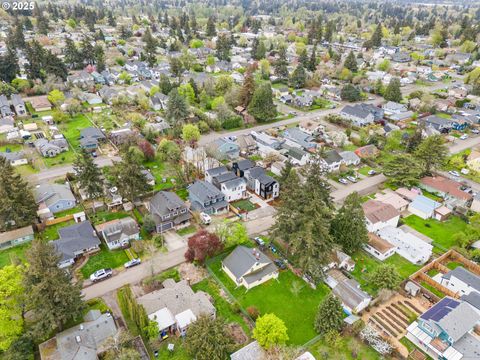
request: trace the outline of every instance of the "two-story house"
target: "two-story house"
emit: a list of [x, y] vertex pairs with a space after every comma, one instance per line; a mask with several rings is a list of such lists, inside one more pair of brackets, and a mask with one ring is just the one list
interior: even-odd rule
[[228, 204], [223, 193], [212, 184], [208, 182], [200, 180], [198, 180], [188, 187], [189, 199], [191, 204], [191, 208], [196, 211], [203, 212], [209, 214], [217, 214], [222, 213], [228, 210]]
[[279, 195], [279, 183], [275, 179], [270, 176], [266, 174], [265, 169], [260, 167], [256, 166], [245, 171], [244, 176], [247, 181], [247, 187], [256, 194], [267, 200], [277, 198]]
[[156, 225], [156, 232], [161, 233], [168, 230], [181, 228], [189, 225], [191, 216], [186, 205], [178, 196], [178, 195], [172, 192], [160, 191], [154, 195], [151, 200], [145, 204]]
[[15, 110], [17, 117], [23, 117], [28, 115], [25, 105], [25, 104], [20, 95], [16, 94], [13, 94], [11, 98], [12, 104]]
[[374, 232], [388, 226], [396, 227], [400, 218], [400, 213], [390, 204], [383, 203], [379, 201], [374, 200], [370, 200], [362, 204], [365, 215], [367, 228], [369, 232]]
[[362, 104], [351, 105], [347, 105], [340, 111], [340, 116], [349, 120], [353, 123], [352, 124], [359, 127], [367, 125], [383, 119], [384, 113], [383, 109], [377, 107], [373, 105], [369, 104], [362, 103]]
[[106, 243], [109, 250], [117, 249], [128, 245], [131, 240], [140, 240], [140, 234], [138, 225], [134, 219], [130, 217], [125, 217], [127, 218], [117, 219], [100, 224], [95, 227], [97, 232], [101, 234]]

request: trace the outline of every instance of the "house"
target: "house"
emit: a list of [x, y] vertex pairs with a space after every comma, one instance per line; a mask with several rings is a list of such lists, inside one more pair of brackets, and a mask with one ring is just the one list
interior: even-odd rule
[[462, 295], [468, 295], [473, 292], [480, 293], [480, 275], [475, 274], [461, 266], [459, 266], [452, 270], [447, 273], [442, 275], [440, 279], [440, 284], [461, 296]]
[[13, 115], [12, 110], [11, 112], [10, 104], [6, 96], [4, 95], [0, 95], [0, 118], [1, 118]]
[[49, 213], [54, 214], [58, 212], [70, 209], [76, 206], [76, 200], [68, 184], [44, 183], [36, 186], [34, 190], [34, 194], [36, 202], [39, 206], [39, 213]]
[[28, 115], [27, 111], [26, 110], [25, 104], [20, 95], [16, 94], [13, 94], [11, 97], [12, 104], [15, 110], [16, 115], [19, 117], [23, 117]]
[[168, 96], [162, 93], [158, 92], [151, 97], [150, 98], [150, 102], [151, 106], [155, 111], [164, 110], [166, 109], [168, 101]]
[[354, 125], [359, 127], [364, 126], [383, 119], [384, 113], [383, 109], [382, 109], [370, 104], [362, 103], [361, 104], [351, 105], [346, 105], [341, 111], [339, 115], [344, 118], [350, 120]]
[[271, 152], [273, 148], [273, 150], [279, 150], [281, 147], [284, 140], [271, 136], [263, 132], [258, 132], [252, 131], [251, 134], [257, 143], [258, 148], [261, 153], [263, 153], [267, 154]]
[[216, 311], [210, 300], [208, 295], [202, 291], [194, 292], [185, 279], [178, 282], [172, 279], [167, 279], [162, 283], [163, 288], [149, 293], [138, 298], [137, 302], [144, 307], [149, 319], [157, 323], [161, 340], [171, 334], [177, 333], [185, 337], [189, 325], [202, 315], [207, 315], [212, 317], [216, 317]]
[[123, 247], [128, 246], [131, 240], [140, 240], [140, 234], [138, 225], [134, 219], [130, 217], [125, 218], [112, 220], [96, 226], [96, 231], [101, 234], [109, 250], [117, 249]]
[[359, 283], [354, 279], [348, 279], [341, 271], [334, 269], [328, 272], [325, 281], [328, 286], [332, 289], [332, 293], [341, 301], [344, 311], [348, 315], [357, 314], [364, 310], [369, 304], [372, 297], [361, 289]]
[[313, 140], [315, 139], [310, 135], [304, 132], [298, 128], [289, 128], [283, 132], [283, 137], [294, 142], [303, 148], [303, 149], [308, 151], [316, 149], [317, 145]]
[[243, 286], [248, 290], [271, 279], [276, 279], [278, 276], [278, 270], [274, 263], [264, 254], [259, 250], [255, 248], [250, 248], [240, 245], [235, 248], [222, 262], [222, 268], [223, 270], [237, 286]]
[[391, 256], [396, 253], [396, 248], [394, 245], [383, 239], [374, 233], [368, 233], [369, 241], [365, 244], [363, 248], [370, 254], [382, 262]]
[[67, 267], [73, 265], [76, 259], [86, 254], [100, 249], [100, 245], [101, 243], [95, 231], [90, 222], [88, 220], [66, 227], [58, 229], [59, 239], [51, 242], [55, 249], [61, 256], [58, 266], [61, 268]]
[[190, 223], [191, 216], [186, 205], [178, 196], [178, 195], [172, 192], [163, 191], [159, 191], [145, 204], [156, 225], [156, 233], [162, 233], [168, 230], [181, 228], [189, 225]]
[[0, 249], [4, 249], [16, 246], [34, 240], [34, 234], [33, 227], [30, 225], [24, 227], [0, 233]]
[[312, 136], [315, 136], [320, 134], [324, 132], [325, 131], [325, 127], [321, 124], [318, 122], [311, 120], [301, 120], [299, 124], [299, 129], [303, 132]]
[[340, 250], [336, 249], [331, 253], [330, 259], [330, 263], [325, 267], [324, 271], [335, 268], [342, 269], [344, 269], [349, 272], [353, 271], [355, 267], [355, 263], [350, 256]]
[[480, 316], [471, 305], [466, 302], [448, 297], [445, 297], [425, 312], [415, 321], [408, 326], [406, 337], [432, 358], [436, 360], [442, 360], [475, 359], [479, 358], [480, 340], [477, 334], [478, 324], [480, 320]]
[[0, 152], [0, 157], [2, 157], [6, 159], [12, 166], [18, 166], [28, 164], [28, 161], [23, 151], [12, 152], [6, 151], [8, 152]]
[[436, 115], [431, 115], [424, 118], [420, 119], [419, 120], [420, 123], [424, 124], [425, 127], [431, 127], [437, 131], [441, 133], [448, 133], [453, 127], [453, 123], [451, 119], [447, 119], [443, 117], [440, 117]]
[[229, 140], [222, 138], [220, 138], [207, 145], [207, 152], [216, 159], [221, 160], [233, 160], [237, 159], [240, 155], [240, 147], [235, 143]]
[[392, 191], [385, 191], [384, 193], [380, 193], [375, 196], [375, 200], [379, 201], [383, 203], [392, 205], [397, 211], [401, 213], [407, 209], [410, 202], [406, 200], [396, 193]]
[[476, 194], [478, 195], [475, 195], [472, 201], [472, 203], [470, 207], [471, 210], [476, 212], [480, 212], [480, 194]]
[[15, 124], [14, 119], [10, 116], [6, 117], [0, 117], [0, 134], [8, 133], [14, 130], [15, 128]]
[[253, 191], [258, 195], [267, 200], [277, 198], [279, 195], [279, 183], [273, 178], [265, 173], [265, 169], [256, 166], [245, 171], [244, 176], [247, 181], [247, 188]]
[[240, 149], [240, 153], [247, 155], [251, 154], [256, 151], [257, 147], [257, 144], [255, 140], [252, 135], [248, 134], [246, 135], [239, 135], [237, 138], [236, 142]]
[[389, 101], [381, 106], [384, 111], [384, 115], [388, 117], [392, 115], [397, 114], [403, 113], [408, 111], [406, 105], [398, 103], [391, 101]]
[[237, 176], [242, 177], [245, 175], [245, 171], [246, 171], [256, 166], [255, 162], [251, 160], [247, 159], [243, 160], [242, 160], [235, 162], [233, 162], [232, 166], [232, 170]]
[[286, 156], [293, 165], [303, 166], [307, 164], [310, 160], [310, 153], [309, 153], [305, 151], [300, 148], [294, 147], [290, 147], [284, 155]]
[[380, 151], [378, 149], [375, 145], [371, 144], [358, 148], [354, 151], [356, 155], [360, 157], [361, 159], [372, 158], [378, 155]]
[[220, 190], [225, 196], [226, 201], [231, 202], [246, 198], [247, 196], [247, 184], [246, 180], [242, 177], [235, 177], [235, 178], [220, 183]]
[[106, 137], [103, 132], [99, 129], [95, 127], [90, 127], [80, 130], [80, 147], [88, 151], [93, 151], [97, 149], [99, 145], [99, 142], [102, 142], [106, 140]]
[[336, 172], [340, 170], [340, 167], [343, 161], [343, 159], [336, 150], [332, 150], [325, 152], [325, 153], [322, 158], [323, 162], [323, 164], [326, 168], [328, 172]]
[[387, 226], [391, 226], [396, 227], [400, 218], [400, 214], [392, 205], [383, 203], [379, 201], [375, 200], [370, 200], [362, 204], [363, 209], [365, 214], [367, 228], [369, 232], [374, 232]]
[[213, 184], [213, 179], [218, 176], [229, 172], [229, 170], [224, 166], [219, 166], [217, 167], [211, 168], [206, 170], [205, 173], [205, 180]]
[[441, 204], [433, 200], [422, 195], [417, 195], [413, 201], [409, 204], [408, 209], [409, 212], [422, 218], [422, 219], [426, 219], [433, 218], [436, 210], [442, 206]]
[[68, 143], [64, 138], [49, 140], [45, 138], [40, 138], [33, 143], [38, 152], [44, 157], [54, 157], [58, 155], [63, 152], [68, 151]]
[[265, 358], [266, 354], [265, 350], [261, 347], [257, 341], [253, 341], [230, 355], [230, 360], [261, 360]]
[[412, 188], [413, 189], [409, 189], [402, 187], [403, 188], [399, 188], [394, 192], [397, 194], [407, 201], [410, 202], [414, 200], [417, 196], [422, 194], [421, 190]]
[[117, 129], [110, 131], [110, 132], [109, 136], [111, 140], [115, 145], [120, 146], [127, 142], [131, 138], [136, 136], [136, 132], [134, 131], [127, 125], [127, 126]]
[[395, 252], [409, 261], [414, 264], [423, 264], [428, 261], [432, 254], [433, 246], [409, 232], [405, 232], [401, 229], [393, 226], [386, 226], [376, 231], [376, 234], [381, 238], [396, 247]]
[[33, 97], [29, 98], [30, 103], [35, 112], [37, 112], [48, 111], [52, 109], [52, 106], [47, 97], [48, 96], [35, 96], [37, 97]]
[[447, 207], [452, 208], [456, 206], [465, 206], [470, 203], [473, 197], [472, 194], [465, 192], [461, 190], [462, 184], [458, 182], [445, 177], [439, 176], [433, 177], [425, 177], [420, 180], [420, 186], [427, 191], [441, 196], [444, 200]]
[[198, 180], [188, 187], [189, 199], [191, 204], [191, 208], [196, 211], [203, 212], [210, 214], [217, 214], [222, 213], [228, 211], [228, 204], [225, 199], [225, 195], [212, 184], [202, 180]]
[[342, 159], [342, 162], [347, 166], [357, 166], [360, 164], [361, 160], [353, 151], [343, 151], [339, 153], [339, 154]]
[[113, 343], [113, 339], [117, 336], [117, 328], [113, 316], [109, 313], [101, 314], [100, 310], [90, 310], [85, 316], [83, 323], [56, 334], [54, 337], [44, 342], [39, 345], [40, 360], [98, 360], [99, 356], [111, 347]]

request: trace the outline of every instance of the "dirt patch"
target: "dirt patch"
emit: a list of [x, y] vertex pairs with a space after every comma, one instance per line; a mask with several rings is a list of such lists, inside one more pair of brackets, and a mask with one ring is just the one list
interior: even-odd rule
[[240, 325], [236, 323], [231, 323], [227, 325], [227, 330], [228, 332], [234, 340], [235, 344], [239, 345], [244, 344], [248, 341], [248, 338], [244, 331]]
[[191, 263], [184, 263], [179, 266], [178, 270], [182, 279], [188, 280], [190, 284], [195, 284], [201, 281], [207, 277], [207, 271], [203, 268], [198, 267], [194, 265]]

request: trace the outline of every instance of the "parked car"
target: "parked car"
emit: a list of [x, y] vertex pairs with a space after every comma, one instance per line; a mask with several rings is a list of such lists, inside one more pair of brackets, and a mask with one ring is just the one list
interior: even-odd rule
[[97, 282], [108, 278], [112, 276], [112, 269], [108, 268], [104, 269], [102, 269], [98, 270], [92, 274], [90, 276], [90, 280], [93, 282]]
[[141, 259], [139, 258], [135, 258], [125, 263], [124, 266], [126, 268], [134, 267], [135, 266], [141, 264]]
[[353, 183], [356, 183], [357, 182], [357, 178], [353, 176], [347, 176], [347, 179]]
[[261, 247], [265, 246], [265, 241], [259, 237], [255, 237], [254, 239], [255, 243], [256, 243]]
[[341, 177], [338, 181], [341, 183], [346, 185], [347, 183], [348, 185], [348, 181], [346, 179], [342, 178]]
[[282, 259], [275, 259], [274, 262], [276, 266], [282, 270], [286, 269], [287, 267], [285, 263]]
[[462, 168], [460, 172], [465, 175], [468, 175], [470, 171], [470, 170], [466, 168]]
[[227, 140], [234, 142], [237, 140], [237, 137], [232, 135], [233, 136], [229, 136], [228, 135]]
[[276, 247], [272, 244], [269, 244], [269, 249], [274, 253], [278, 252], [277, 251]]
[[452, 170], [448, 172], [450, 173], [449, 174], [456, 177], [458, 177], [461, 175], [457, 172], [459, 171]]
[[91, 153], [92, 157], [96, 158], [98, 156], [96, 152], [94, 151]]
[[460, 140], [465, 140], [469, 137], [468, 136], [467, 134], [463, 134], [460, 138]]
[[372, 169], [368, 171], [368, 175], [372, 176], [376, 174], [376, 171]]
[[474, 134], [479, 134], [480, 132], [480, 130], [476, 129], [472, 129], [471, 132]]
[[203, 224], [208, 225], [211, 223], [211, 217], [207, 214], [203, 212], [201, 212], [200, 215], [201, 220]]

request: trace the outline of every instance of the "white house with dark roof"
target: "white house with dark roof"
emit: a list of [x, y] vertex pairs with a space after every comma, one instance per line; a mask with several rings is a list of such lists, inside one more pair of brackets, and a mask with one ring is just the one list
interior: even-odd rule
[[452, 270], [447, 273], [442, 275], [440, 279], [440, 284], [446, 287], [452, 291], [457, 293], [461, 296], [462, 295], [468, 295], [473, 292], [480, 293], [480, 276], [468, 270], [461, 266], [460, 266]]
[[367, 228], [369, 232], [374, 232], [387, 226], [391, 226], [396, 227], [400, 218], [400, 214], [392, 205], [383, 203], [379, 201], [374, 200], [370, 200], [362, 204], [363, 209], [366, 217]]
[[10, 152], [6, 151], [8, 152], [0, 152], [0, 157], [2, 157], [6, 159], [12, 166], [18, 166], [28, 164], [28, 160], [25, 155], [26, 154], [22, 151]]
[[263, 253], [259, 250], [255, 248], [250, 248], [240, 245], [235, 248], [222, 262], [222, 269], [237, 286], [243, 286], [247, 289], [250, 289], [267, 281], [278, 277], [278, 270], [274, 263]]
[[347, 105], [343, 108], [339, 114], [340, 116], [349, 120], [356, 126], [360, 127], [365, 126], [374, 122], [382, 119], [384, 115], [384, 111], [382, 109], [370, 104], [360, 103], [362, 104]]

